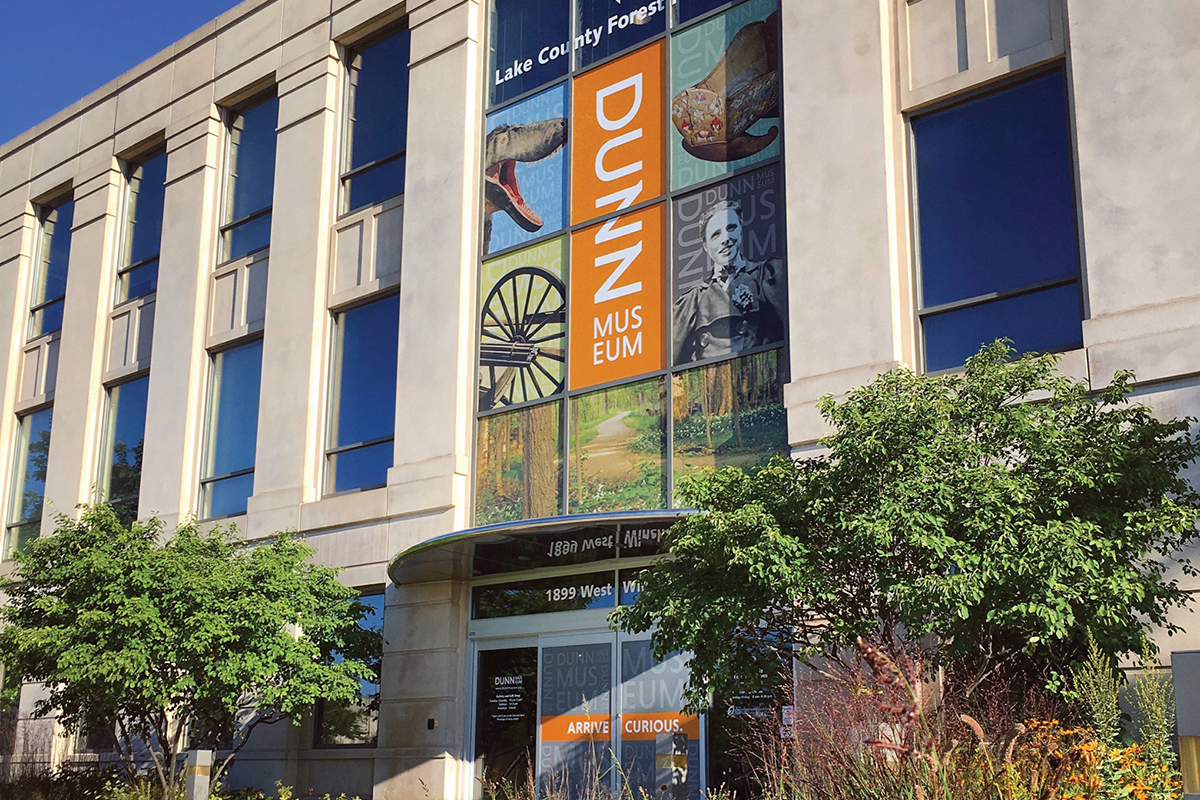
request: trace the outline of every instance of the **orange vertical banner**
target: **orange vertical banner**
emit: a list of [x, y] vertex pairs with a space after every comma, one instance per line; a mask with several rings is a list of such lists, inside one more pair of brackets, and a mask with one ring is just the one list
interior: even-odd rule
[[637, 212], [621, 215], [571, 234], [570, 335], [570, 389], [579, 389], [636, 376], [665, 367], [664, 273], [665, 269], [665, 204], [657, 204]]
[[664, 96], [665, 44], [660, 41], [579, 76], [573, 83], [572, 120], [572, 222], [576, 224], [631, 206], [662, 194], [665, 190], [665, 103]]

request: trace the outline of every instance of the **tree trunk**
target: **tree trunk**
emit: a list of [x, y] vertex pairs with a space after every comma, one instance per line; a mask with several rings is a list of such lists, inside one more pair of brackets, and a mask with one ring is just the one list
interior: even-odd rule
[[556, 484], [558, 480], [558, 472], [554, 467], [556, 452], [554, 430], [554, 405], [545, 404], [525, 409], [522, 413], [525, 443], [523, 461], [525, 490], [522, 500], [522, 506], [525, 518], [537, 518], [555, 516], [558, 512]]

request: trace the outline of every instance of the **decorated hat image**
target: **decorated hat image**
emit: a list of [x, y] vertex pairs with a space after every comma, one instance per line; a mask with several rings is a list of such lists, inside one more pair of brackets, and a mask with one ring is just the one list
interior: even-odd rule
[[705, 78], [695, 85], [676, 94], [671, 103], [672, 121], [681, 135], [685, 151], [702, 160], [723, 162], [736, 160], [756, 154], [771, 144], [778, 136], [778, 126], [773, 126], [763, 135], [748, 134], [748, 129], [761, 118], [778, 115], [778, 13], [774, 12], [764, 20], [747, 24], [734, 35], [725, 51]]

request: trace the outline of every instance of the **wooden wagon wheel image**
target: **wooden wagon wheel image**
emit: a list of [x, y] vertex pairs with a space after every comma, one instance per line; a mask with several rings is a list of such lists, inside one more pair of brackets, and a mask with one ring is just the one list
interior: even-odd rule
[[488, 371], [489, 385], [481, 386], [481, 408], [510, 405], [553, 395], [563, 388], [565, 357], [566, 290], [564, 282], [550, 271], [537, 267], [521, 267], [508, 273], [491, 289], [483, 303], [480, 354], [480, 367]]

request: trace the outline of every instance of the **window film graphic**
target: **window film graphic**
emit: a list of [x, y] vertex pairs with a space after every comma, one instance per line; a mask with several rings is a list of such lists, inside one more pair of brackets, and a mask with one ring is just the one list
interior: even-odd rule
[[689, 674], [686, 658], [677, 652], [660, 661], [654, 658], [652, 644], [649, 640], [621, 642], [620, 729], [621, 775], [631, 796], [660, 798], [664, 800], [700, 800], [700, 721], [696, 715], [683, 713], [683, 694]]
[[481, 285], [479, 408], [483, 410], [535, 400], [557, 394], [563, 388], [566, 354], [566, 313], [567, 291], [563, 273], [564, 239], [557, 239], [484, 263]]
[[583, 67], [607, 56], [620, 52], [664, 31], [666, 27], [666, 0], [576, 0], [577, 18], [577, 28], [584, 40], [577, 50], [578, 66]]
[[664, 189], [663, 118], [663, 78], [665, 46], [660, 42], [637, 51], [580, 76], [573, 85], [572, 222], [576, 224], [634, 205], [662, 194]]
[[679, 189], [778, 156], [780, 130], [778, 17], [775, 0], [751, 0], [672, 37], [671, 119], [675, 129], [671, 137], [672, 188]]
[[608, 782], [611, 769], [612, 705], [612, 646], [606, 643], [542, 648], [541, 660], [541, 685], [539, 689], [541, 705], [538, 781], [539, 794], [565, 795], [570, 800], [580, 798], [589, 786], [598, 781]]
[[785, 376], [780, 350], [771, 350], [678, 373], [673, 376], [673, 467], [676, 479], [704, 468], [720, 468], [730, 466], [745, 468], [763, 465], [773, 455], [786, 451], [787, 423], [782, 391]]
[[674, 481], [704, 466], [757, 466], [787, 445], [782, 386], [787, 377], [787, 284], [779, 103], [778, 0], [489, 0], [493, 49], [483, 136], [484, 211], [479, 302], [479, 372], [475, 472], [475, 523], [479, 525], [558, 515], [666, 508], [675, 504]]
[[560, 417], [561, 402], [552, 402], [482, 418], [479, 423], [476, 456], [476, 498], [475, 521], [478, 525], [554, 516], [562, 514], [562, 455]]
[[489, 116], [486, 125], [484, 176], [485, 199], [483, 249], [486, 255], [562, 229], [566, 223], [566, 157], [560, 157], [567, 141], [566, 84], [556, 87]]
[[489, 97], [491, 104], [504, 102], [565, 75], [570, 67], [571, 22], [569, 0], [550, 2], [543, 0], [493, 0], [491, 20], [491, 55], [489, 73]]
[[665, 206], [657, 205], [580, 231], [572, 235], [571, 389], [578, 389], [638, 376], [664, 367], [664, 280], [663, 271]]
[[664, 508], [666, 500], [664, 386], [662, 378], [614, 387], [571, 399], [569, 485], [570, 483], [570, 513]]
[[672, 267], [672, 352], [675, 365], [724, 356], [785, 342], [787, 313], [786, 269], [783, 262], [782, 189], [778, 167], [771, 166], [683, 197], [673, 202], [674, 240]]

